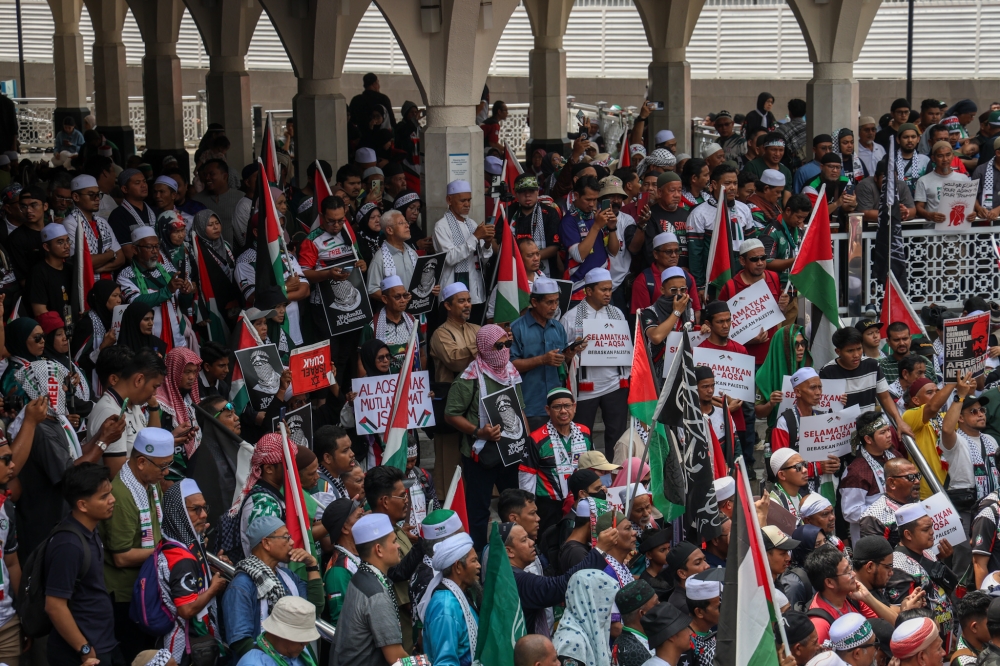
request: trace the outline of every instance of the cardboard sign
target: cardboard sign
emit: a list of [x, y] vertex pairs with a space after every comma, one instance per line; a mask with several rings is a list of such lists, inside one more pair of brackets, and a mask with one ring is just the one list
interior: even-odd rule
[[584, 338], [588, 341], [587, 348], [581, 353], [581, 366], [608, 366], [631, 367], [632, 363], [633, 344], [627, 320], [583, 320], [583, 328]]
[[956, 381], [958, 374], [972, 371], [974, 378], [985, 373], [985, 363], [988, 355], [989, 313], [982, 314], [944, 320], [943, 334], [944, 356], [944, 379], [947, 383]]
[[363, 328], [368, 323], [372, 321], [373, 315], [364, 279], [360, 270], [353, 264], [357, 261], [352, 251], [351, 255], [328, 266], [351, 271], [347, 280], [323, 280], [318, 285], [320, 292], [322, 307], [327, 325], [329, 337], [334, 337], [341, 334]]
[[723, 395], [752, 403], [755, 398], [755, 360], [753, 356], [734, 352], [697, 347], [693, 349], [693, 358], [696, 365], [702, 365], [712, 368], [715, 376], [715, 395], [719, 396]]
[[856, 420], [860, 413], [860, 405], [855, 405], [837, 412], [805, 417], [801, 417], [798, 434], [798, 451], [805, 462], [824, 462], [830, 455], [840, 457], [851, 453], [851, 437], [856, 428]]
[[[295, 410], [286, 412], [285, 421], [291, 443], [300, 445], [313, 450], [312, 404], [308, 403]], [[281, 420], [280, 416], [274, 416], [271, 422], [272, 432], [280, 434], [279, 425]]]
[[967, 541], [967, 537], [961, 522], [960, 516], [954, 507], [951, 501], [945, 493], [936, 493], [923, 501], [924, 506], [933, 521], [934, 533], [934, 545], [928, 550], [932, 555], [937, 556], [939, 542], [944, 538], [953, 546]]
[[278, 391], [280, 383], [280, 377], [284, 369], [282, 365], [276, 345], [268, 344], [247, 349], [236, 350], [235, 355], [242, 371], [252, 407], [255, 411], [264, 411], [272, 402]]
[[[663, 377], [666, 378], [670, 367], [670, 361], [680, 348], [683, 341], [683, 332], [679, 332], [675, 331], [668, 334], [665, 343], [663, 371]], [[704, 340], [708, 339], [709, 334], [702, 334], [699, 329], [694, 329], [689, 332], [692, 349], [697, 348]]]
[[429, 312], [434, 308], [437, 298], [431, 293], [434, 287], [440, 282], [440, 278], [443, 271], [445, 252], [427, 256], [421, 256], [417, 259], [408, 289], [412, 297], [407, 306], [407, 312], [414, 316]]
[[520, 461], [527, 446], [530, 434], [527, 429], [515, 387], [508, 387], [494, 393], [484, 396], [481, 400], [483, 408], [491, 425], [502, 425], [501, 437], [498, 443], [500, 457], [504, 467], [508, 467]]
[[945, 221], [939, 224], [950, 230], [971, 228], [972, 224], [967, 218], [974, 210], [980, 180], [949, 181], [942, 183], [938, 206], [934, 212], [945, 214]]
[[335, 376], [332, 370], [329, 340], [308, 346], [297, 348], [291, 352], [289, 359], [289, 365], [292, 375], [292, 383], [293, 395], [300, 395], [328, 387], [335, 382]]
[[[387, 426], [389, 413], [393, 402], [398, 375], [383, 375], [374, 377], [352, 378], [352, 391], [357, 394], [354, 400], [355, 418], [358, 434], [384, 434]], [[431, 401], [428, 371], [416, 371], [411, 374], [409, 397], [409, 418], [407, 427], [411, 429], [436, 425]]]
[[732, 318], [732, 326], [730, 330], [729, 338], [737, 343], [744, 344], [758, 335], [762, 329], [766, 331], [783, 323], [786, 316], [780, 311], [777, 301], [771, 293], [765, 280], [760, 280], [738, 294], [728, 302]]
[[[111, 330], [114, 331], [116, 342], [119, 336], [123, 315], [128, 306], [127, 303], [114, 307], [112, 317]], [[100, 340], [95, 340], [93, 345], [95, 348], [99, 347], [102, 341]]]
[[[819, 402], [816, 406], [817, 410], [839, 412], [845, 408], [841, 400], [846, 393], [847, 385], [847, 379], [821, 379], [823, 392]], [[791, 384], [791, 376], [784, 375], [782, 385], [782, 400], [778, 408], [778, 417], [793, 406], [796, 396]], [[766, 401], [770, 396], [762, 396]]]

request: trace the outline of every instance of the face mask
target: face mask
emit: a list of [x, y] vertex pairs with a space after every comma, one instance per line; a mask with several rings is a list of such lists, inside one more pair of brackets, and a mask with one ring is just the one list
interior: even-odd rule
[[610, 473], [600, 475], [601, 480], [605, 487], [610, 487], [612, 484], [612, 477]]
[[605, 502], [607, 498], [606, 495], [606, 491], [603, 490], [598, 493], [593, 493], [588, 495], [595, 499], [605, 500]]

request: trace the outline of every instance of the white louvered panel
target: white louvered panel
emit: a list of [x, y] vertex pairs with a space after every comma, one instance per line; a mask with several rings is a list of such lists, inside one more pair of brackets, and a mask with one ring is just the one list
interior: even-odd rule
[[906, 60], [908, 12], [906, 3], [889, 3], [883, 2], [881, 6], [854, 68], [856, 78], [906, 78]]
[[[54, 22], [47, 4], [43, 1], [21, 2], [22, 30], [24, 41], [24, 57], [26, 61], [51, 62], [52, 58]], [[18, 61], [17, 21], [14, 1], [11, 0], [0, 5], [0, 56], [5, 60]]]
[[[972, 48], [975, 42], [975, 5], [970, 3], [943, 3], [935, 5], [921, 6], [915, 9], [914, 31], [914, 57], [913, 74], [915, 78], [956, 78], [974, 75], [975, 55]], [[946, 34], [942, 34], [942, 28], [946, 28]]]
[[[563, 42], [567, 53], [567, 75], [571, 77], [592, 76], [603, 76], [602, 67], [606, 58], [602, 58], [602, 39], [603, 25], [602, 12], [616, 10], [599, 7], [578, 7], [571, 12]], [[633, 12], [632, 8], [626, 8]]]
[[638, 12], [632, 7], [608, 8], [605, 23], [605, 50], [604, 77], [615, 77], [645, 78], [648, 74], [648, 67], [652, 56]]
[[528, 55], [534, 44], [530, 23], [527, 13], [523, 6], [519, 4], [512, 15], [499, 41], [490, 69], [490, 75], [527, 76], [529, 63]]
[[358, 72], [374, 71], [388, 73], [411, 73], [395, 37], [378, 8], [372, 3], [367, 10], [359, 25], [346, 56], [344, 70]]
[[261, 13], [249, 46], [246, 61], [247, 69], [278, 70], [291, 70], [291, 66], [283, 45], [266, 11]]
[[721, 8], [705, 6], [700, 15], [692, 35], [686, 54], [687, 59], [691, 65], [692, 78], [718, 78], [719, 74], [718, 51], [718, 32], [721, 12]]
[[808, 50], [799, 25], [791, 9], [785, 4], [771, 5], [769, 9], [776, 12], [780, 26], [780, 61], [779, 78], [812, 78], [812, 65], [809, 59]]
[[718, 45], [721, 77], [773, 78], [776, 74], [775, 35], [777, 28], [777, 14], [771, 6], [758, 10], [747, 7], [729, 7], [721, 14], [721, 40]]
[[[185, 8], [182, 17], [177, 49], [177, 54], [181, 61], [182, 67], [208, 68], [209, 64], [209, 57], [204, 48], [202, 39], [196, 25], [187, 8]], [[130, 11], [126, 19], [126, 27], [130, 19], [135, 24]], [[140, 51], [140, 56], [144, 53]]]
[[979, 27], [981, 36], [979, 43], [979, 78], [991, 78], [1000, 77], [1000, 42], [996, 40], [996, 35], [1000, 34], [1000, 4], [983, 2], [981, 7], [981, 11]]

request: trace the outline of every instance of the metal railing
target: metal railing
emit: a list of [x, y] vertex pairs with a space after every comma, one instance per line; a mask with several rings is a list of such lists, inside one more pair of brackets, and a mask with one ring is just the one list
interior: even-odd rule
[[901, 434], [901, 439], [905, 447], [910, 458], [917, 467], [923, 478], [931, 489], [933, 494], [942, 493], [946, 493], [936, 475], [927, 462], [915, 441], [910, 435], [905, 434]]

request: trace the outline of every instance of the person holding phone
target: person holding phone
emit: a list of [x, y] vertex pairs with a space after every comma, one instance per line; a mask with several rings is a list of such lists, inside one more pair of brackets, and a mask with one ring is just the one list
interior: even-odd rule
[[499, 248], [495, 236], [494, 224], [478, 223], [469, 217], [472, 200], [472, 186], [467, 180], [454, 180], [447, 185], [447, 208], [444, 215], [434, 226], [434, 251], [446, 253], [442, 275], [439, 283], [446, 285], [457, 281], [467, 285], [474, 305], [486, 302], [487, 296], [482, 270], [484, 261], [488, 260]]
[[569, 277], [573, 284], [573, 301], [583, 300], [584, 277], [592, 268], [610, 268], [609, 258], [617, 255], [622, 248], [617, 232], [617, 218], [608, 201], [607, 208], [597, 209], [601, 187], [595, 178], [589, 176], [578, 179], [574, 186], [575, 199], [560, 224], [560, 241], [569, 258]]

